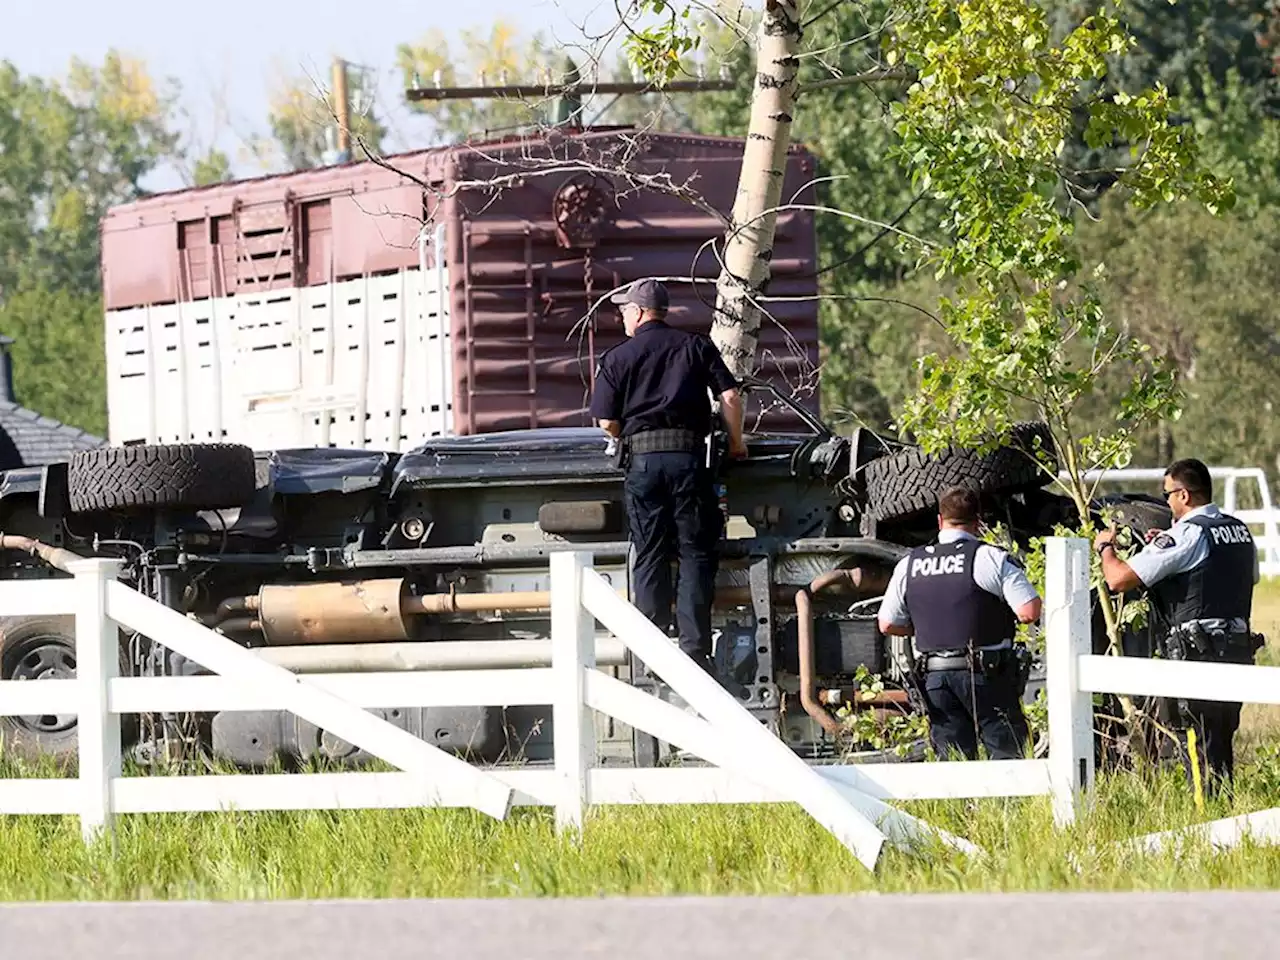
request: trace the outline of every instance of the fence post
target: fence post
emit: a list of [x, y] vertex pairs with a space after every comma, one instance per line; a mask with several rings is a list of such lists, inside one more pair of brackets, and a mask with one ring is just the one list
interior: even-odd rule
[[1078, 657], [1092, 652], [1089, 579], [1090, 569], [1090, 545], [1085, 539], [1053, 537], [1045, 541], [1045, 658], [1049, 737], [1049, 773], [1055, 822], [1061, 827], [1072, 823], [1084, 795], [1093, 789], [1094, 754], [1091, 694], [1080, 692], [1078, 684]]
[[75, 561], [68, 566], [75, 579], [75, 615], [76, 665], [79, 694], [77, 729], [81, 796], [80, 815], [83, 838], [89, 843], [104, 833], [110, 835], [112, 827], [111, 793], [113, 780], [121, 775], [121, 744], [119, 716], [109, 712], [108, 684], [119, 672], [119, 634], [117, 626], [106, 616], [106, 584], [118, 578], [123, 562], [115, 559], [94, 558]]
[[591, 566], [590, 554], [577, 551], [553, 552], [550, 557], [552, 656], [553, 676], [553, 751], [556, 782], [556, 823], [559, 830], [581, 831], [584, 808], [589, 802], [588, 783], [591, 769], [595, 766], [595, 736], [593, 718], [585, 703], [584, 669], [595, 668], [595, 620], [582, 603], [583, 572]]

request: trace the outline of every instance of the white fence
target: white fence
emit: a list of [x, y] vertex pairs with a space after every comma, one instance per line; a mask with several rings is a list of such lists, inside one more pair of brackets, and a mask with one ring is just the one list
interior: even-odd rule
[[[7, 616], [75, 614], [78, 651], [76, 679], [0, 683], [0, 715], [77, 713], [80, 721], [78, 779], [0, 779], [0, 814], [78, 814], [87, 840], [110, 828], [114, 815], [149, 812], [469, 806], [503, 819], [512, 804], [554, 806], [560, 827], [580, 830], [585, 808], [597, 804], [797, 802], [872, 869], [885, 842], [907, 846], [926, 836], [970, 852], [973, 846], [889, 805], [893, 800], [1049, 795], [1059, 824], [1070, 823], [1093, 781], [1092, 691], [1280, 702], [1280, 669], [1114, 659], [1090, 656], [1088, 543], [1054, 538], [1048, 542], [1045, 620], [1050, 751], [1047, 760], [810, 766], [771, 733], [591, 569], [587, 553], [563, 552], [552, 555], [552, 664], [551, 668], [404, 674], [294, 675], [118, 582], [117, 561], [83, 560], [71, 579], [0, 584], [0, 609]], [[119, 716], [124, 713], [286, 709], [387, 761], [400, 773], [153, 776], [122, 777]], [[555, 763], [549, 770], [474, 767], [371, 715], [365, 707], [551, 704]], [[712, 765], [635, 769], [596, 767], [591, 710], [601, 711], [703, 759]], [[120, 627], [156, 640], [218, 675], [180, 678], [122, 678], [116, 674]], [[675, 690], [690, 708], [681, 709], [596, 670], [592, 659], [597, 619]]]

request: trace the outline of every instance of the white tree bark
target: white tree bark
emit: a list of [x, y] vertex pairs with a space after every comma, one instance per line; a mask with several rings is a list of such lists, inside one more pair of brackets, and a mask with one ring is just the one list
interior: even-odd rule
[[755, 372], [762, 311], [751, 299], [760, 295], [769, 277], [777, 213], [766, 213], [779, 205], [791, 138], [792, 117], [796, 95], [801, 25], [794, 0], [765, 0], [757, 38], [757, 71], [753, 89], [750, 119], [737, 193], [725, 244], [723, 268], [717, 283], [717, 298], [711, 336], [734, 376], [744, 377]]

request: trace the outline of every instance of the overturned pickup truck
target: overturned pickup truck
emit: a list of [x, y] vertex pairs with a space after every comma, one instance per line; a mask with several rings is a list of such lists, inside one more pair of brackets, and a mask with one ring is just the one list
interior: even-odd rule
[[[313, 449], [260, 452], [227, 443], [109, 447], [77, 453], [68, 463], [5, 472], [0, 480], [1, 575], [16, 580], [65, 575], [39, 558], [47, 545], [80, 555], [120, 557], [129, 585], [297, 673], [512, 668], [550, 663], [548, 554], [568, 548], [591, 551], [596, 568], [626, 596], [631, 581], [620, 475], [597, 429], [554, 428], [436, 439], [408, 453]], [[850, 699], [859, 667], [886, 678], [885, 693], [859, 709], [911, 710], [903, 689], [904, 640], [881, 636], [873, 613], [893, 565], [910, 547], [934, 536], [936, 493], [956, 482], [981, 490], [989, 522], [1002, 522], [1020, 541], [1049, 532], [1073, 513], [1070, 502], [1047, 491], [1047, 476], [1012, 445], [981, 456], [960, 449], [929, 457], [916, 447], [887, 443], [865, 431], [838, 437], [792, 399], [753, 383], [790, 407], [807, 429], [798, 433], [749, 435], [749, 457], [724, 468], [728, 522], [715, 601], [715, 668], [748, 708], [804, 757], [818, 762], [842, 749], [833, 710]], [[135, 758], [145, 763], [169, 737], [245, 769], [320, 760], [355, 765], [368, 759], [351, 746], [286, 713], [227, 712], [209, 716], [143, 717], [124, 731]], [[383, 709], [385, 720], [477, 763], [546, 762], [551, 752], [550, 707]], [[0, 621], [0, 680], [37, 680], [74, 674], [75, 648], [71, 618], [11, 618]], [[75, 717], [35, 716], [0, 720], [5, 750], [26, 757], [69, 755], [75, 751]], [[668, 746], [602, 717], [598, 731], [602, 762], [630, 765], [663, 763]], [[198, 674], [203, 669], [143, 637], [121, 635], [121, 673], [138, 676]], [[623, 679], [662, 692], [657, 680], [636, 673], [621, 643], [603, 632], [597, 637], [597, 662]], [[1119, 501], [1139, 530], [1169, 523], [1156, 501]], [[1014, 442], [1028, 449], [1041, 427], [1030, 423], [1015, 430]], [[797, 613], [796, 591], [816, 581], [819, 588]]]

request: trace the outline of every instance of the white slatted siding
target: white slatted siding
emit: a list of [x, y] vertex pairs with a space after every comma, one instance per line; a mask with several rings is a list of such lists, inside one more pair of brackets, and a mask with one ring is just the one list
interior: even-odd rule
[[454, 432], [448, 301], [437, 288], [445, 272], [410, 270], [328, 284], [108, 312], [107, 317], [108, 400], [111, 444], [236, 441], [260, 450], [296, 447], [342, 447], [405, 451], [432, 437]]

